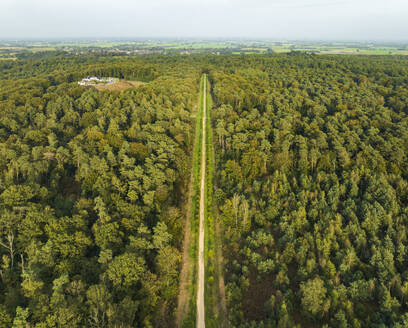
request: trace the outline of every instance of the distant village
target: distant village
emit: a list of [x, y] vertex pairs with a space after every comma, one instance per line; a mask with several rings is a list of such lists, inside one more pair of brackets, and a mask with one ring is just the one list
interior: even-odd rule
[[79, 85], [84, 86], [93, 86], [101, 84], [112, 84], [118, 82], [119, 79], [117, 78], [107, 77], [109, 78], [102, 78], [94, 76], [90, 76], [90, 77], [83, 78], [82, 80], [78, 82]]

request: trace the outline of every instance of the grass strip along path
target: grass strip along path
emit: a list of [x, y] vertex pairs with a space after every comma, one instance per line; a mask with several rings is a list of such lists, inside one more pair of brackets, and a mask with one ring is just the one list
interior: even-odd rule
[[185, 230], [185, 238], [183, 248], [183, 256], [180, 283], [180, 289], [176, 319], [177, 327], [193, 327], [206, 328], [225, 327], [225, 300], [225, 296], [221, 265], [222, 257], [220, 248], [220, 238], [216, 235], [215, 214], [213, 201], [213, 178], [214, 160], [212, 143], [211, 110], [211, 98], [207, 77], [204, 73], [201, 79], [199, 105], [196, 114], [196, 121], [195, 140], [192, 163], [192, 173], [190, 183], [188, 203], [186, 211], [187, 215]]
[[180, 279], [180, 289], [178, 299], [178, 307], [176, 313], [176, 327], [189, 328], [197, 326], [197, 305], [198, 273], [198, 256], [200, 224], [201, 194], [201, 178], [202, 172], [201, 168], [202, 162], [202, 145], [205, 145], [205, 141], [202, 128], [203, 122], [204, 95], [205, 81], [207, 80], [203, 75], [201, 79], [198, 108], [195, 112], [195, 123], [196, 121], [194, 144], [191, 168], [192, 173], [190, 180], [188, 203], [186, 210], [186, 219], [181, 272]]
[[205, 181], [206, 185], [205, 192], [205, 247], [204, 251], [205, 265], [205, 306], [206, 328], [222, 328], [227, 327], [227, 319], [224, 278], [223, 275], [224, 270], [223, 265], [221, 228], [219, 222], [217, 207], [214, 201], [214, 191], [215, 183], [214, 179], [215, 159], [211, 118], [212, 101], [209, 82], [205, 80], [206, 84], [206, 149], [206, 174]]

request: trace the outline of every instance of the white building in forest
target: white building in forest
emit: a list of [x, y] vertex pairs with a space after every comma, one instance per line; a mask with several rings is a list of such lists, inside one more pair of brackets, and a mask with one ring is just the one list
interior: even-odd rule
[[106, 78], [102, 78], [94, 76], [90, 76], [86, 78], [84, 78], [78, 82], [79, 85], [84, 86], [91, 86], [101, 84], [111, 84], [117, 82], [118, 80], [119, 79], [110, 77]]

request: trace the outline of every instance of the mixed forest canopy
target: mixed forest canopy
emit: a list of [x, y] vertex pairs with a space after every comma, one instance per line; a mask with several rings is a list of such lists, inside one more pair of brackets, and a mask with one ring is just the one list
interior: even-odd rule
[[[101, 63], [89, 65], [87, 59], [54, 57], [43, 61], [35, 59], [4, 66], [0, 86], [0, 253], [1, 257], [0, 286], [0, 327], [163, 327], [172, 316], [177, 292], [183, 217], [181, 210], [189, 168], [192, 135], [191, 112], [195, 104], [199, 75], [192, 66], [186, 68], [181, 62], [175, 67], [170, 63], [152, 65], [144, 61], [122, 61], [108, 64], [102, 57]], [[95, 89], [79, 87], [76, 80], [92, 73], [96, 74], [139, 79], [150, 82], [135, 89], [119, 93], [100, 92]]]
[[321, 57], [293, 54], [286, 56], [227, 58], [214, 62], [210, 75], [216, 107], [212, 113], [216, 146], [218, 188], [215, 192], [224, 229], [224, 255], [226, 259], [226, 290], [231, 326], [244, 327], [404, 327], [408, 326], [408, 273], [407, 269], [408, 175], [407, 155], [408, 151], [408, 81], [407, 58]]
[[[56, 52], [28, 55], [16, 61], [0, 61], [0, 327], [173, 327], [177, 299], [188, 181], [190, 177], [196, 112], [201, 74], [208, 73], [213, 101], [211, 116], [216, 164], [213, 196], [222, 232], [229, 327], [406, 327], [408, 323], [408, 65], [406, 57], [358, 56], [320, 56], [296, 53], [263, 55], [153, 55], [127, 58], [87, 54], [79, 56]], [[137, 87], [120, 92], [99, 91], [91, 87], [81, 87], [76, 82], [89, 75], [108, 76], [146, 82]]]

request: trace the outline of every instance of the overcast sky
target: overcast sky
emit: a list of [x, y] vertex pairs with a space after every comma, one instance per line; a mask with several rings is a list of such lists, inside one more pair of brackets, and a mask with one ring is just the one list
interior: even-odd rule
[[382, 40], [408, 40], [408, 0], [0, 0], [0, 38], [21, 38], [118, 37], [128, 38], [147, 37], [234, 37], [279, 39]]

